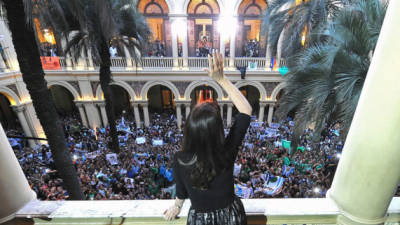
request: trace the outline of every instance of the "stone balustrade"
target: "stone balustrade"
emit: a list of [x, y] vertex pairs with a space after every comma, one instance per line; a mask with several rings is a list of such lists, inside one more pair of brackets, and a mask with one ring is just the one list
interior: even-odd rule
[[[141, 200], [119, 201], [40, 201], [34, 200], [16, 213], [16, 218], [13, 222], [29, 219], [36, 224], [140, 224], [186, 224], [186, 216], [190, 207], [190, 201], [186, 201], [177, 220], [168, 222], [163, 219], [163, 213], [169, 206], [173, 205], [174, 200]], [[338, 219], [341, 215], [341, 211], [337, 207], [332, 200], [325, 198], [318, 199], [248, 199], [242, 200], [247, 214], [249, 224], [336, 224]], [[399, 224], [400, 218], [400, 197], [394, 197], [388, 209], [387, 214], [386, 224]]]

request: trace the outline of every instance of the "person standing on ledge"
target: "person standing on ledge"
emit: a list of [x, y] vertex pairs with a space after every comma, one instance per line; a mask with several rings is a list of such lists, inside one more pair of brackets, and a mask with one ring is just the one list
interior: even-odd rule
[[194, 107], [189, 116], [185, 124], [182, 148], [182, 151], [177, 152], [174, 157], [174, 161], [173, 172], [176, 183], [176, 197], [175, 204], [164, 212], [165, 220], [173, 220], [180, 213], [182, 205], [186, 198], [190, 199], [192, 204], [188, 214], [187, 221], [187, 225], [247, 225], [247, 220], [242, 202], [234, 193], [234, 180], [233, 173], [234, 163], [240, 146], [249, 126], [252, 109], [248, 101], [237, 88], [223, 75], [223, 58], [220, 53], [213, 51], [212, 56], [208, 56], [210, 68], [205, 69], [212, 78], [225, 90], [240, 113], [237, 117], [226, 139], [224, 134], [223, 123], [220, 112], [219, 107], [216, 103], [205, 102]]

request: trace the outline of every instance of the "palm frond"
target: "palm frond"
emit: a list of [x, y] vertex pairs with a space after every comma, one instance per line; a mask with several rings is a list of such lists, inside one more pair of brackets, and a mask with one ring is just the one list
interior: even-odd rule
[[313, 35], [319, 35], [319, 40], [299, 52], [292, 58], [295, 63], [290, 68], [290, 72], [285, 79], [285, 91], [282, 95], [277, 113], [280, 118], [284, 118], [290, 111], [296, 110], [295, 120], [296, 124], [293, 143], [296, 144], [306, 128], [311, 124], [315, 124], [315, 130], [314, 137], [318, 138], [322, 130], [327, 126], [329, 127], [337, 123], [341, 125], [342, 133], [346, 134], [351, 123], [369, 67], [371, 58], [370, 54], [374, 50], [387, 6], [378, 0], [362, 0], [353, 2], [335, 14], [325, 26], [325, 32]]

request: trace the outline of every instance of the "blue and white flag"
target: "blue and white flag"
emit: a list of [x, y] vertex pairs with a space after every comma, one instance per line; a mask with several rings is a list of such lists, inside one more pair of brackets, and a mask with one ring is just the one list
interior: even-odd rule
[[275, 128], [265, 128], [265, 134], [269, 137], [276, 137], [277, 135], [277, 129]]
[[136, 139], [136, 143], [139, 144], [144, 144], [146, 142], [146, 138], [144, 137], [137, 137]]
[[251, 126], [254, 128], [258, 128], [262, 126], [263, 124], [263, 122], [251, 122], [250, 125]]
[[280, 124], [278, 123], [270, 123], [270, 127], [276, 129], [278, 129], [280, 126]]
[[284, 180], [285, 182], [285, 178], [277, 176], [276, 177], [268, 174], [267, 172], [263, 190], [262, 190], [265, 194], [270, 195], [274, 195], [278, 194], [282, 191]]
[[162, 146], [164, 144], [162, 139], [153, 139], [152, 141], [152, 145], [155, 146]]
[[294, 167], [292, 167], [284, 165], [282, 171], [282, 176], [284, 176], [288, 177], [289, 175], [294, 173]]
[[19, 145], [18, 140], [15, 138], [8, 138], [8, 140], [11, 146], [14, 147]]

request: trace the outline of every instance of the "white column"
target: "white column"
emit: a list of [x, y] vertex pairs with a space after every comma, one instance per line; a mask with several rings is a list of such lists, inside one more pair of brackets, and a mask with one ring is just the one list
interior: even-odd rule
[[76, 105], [79, 111], [83, 126], [88, 127], [88, 122], [86, 114], [82, 103], [80, 103], [76, 102]]
[[46, 138], [46, 136], [39, 120], [37, 117], [34, 107], [30, 98], [29, 92], [26, 87], [25, 83], [23, 81], [22, 77], [15, 77], [15, 82], [21, 101], [23, 104], [25, 108], [25, 113], [24, 111], [25, 118], [29, 126], [31, 133], [33, 137]]
[[228, 105], [227, 114], [227, 126], [230, 126], [232, 121], [232, 110], [233, 104], [231, 103], [226, 104]]
[[149, 127], [150, 123], [149, 117], [148, 104], [149, 103], [144, 103], [142, 104], [143, 108], [144, 120], [144, 125], [147, 127]]
[[224, 36], [220, 31], [220, 47], [219, 51], [225, 58], [225, 40]]
[[219, 104], [220, 106], [220, 110], [221, 116], [223, 119], [224, 111], [223, 113], [223, 108], [224, 104]]
[[17, 59], [17, 55], [14, 48], [13, 44], [10, 30], [8, 28], [7, 22], [2, 18], [0, 18], [0, 30], [1, 30], [3, 35], [4, 35], [2, 40], [0, 40], [0, 42], [3, 48], [3, 52], [5, 56], [5, 60], [6, 60], [10, 70], [13, 71], [19, 71], [19, 64]]
[[134, 68], [132, 58], [127, 47], [125, 46], [124, 45], [125, 60], [126, 58], [127, 65], [126, 70], [133, 70]]
[[39, 120], [37, 117], [36, 112], [32, 103], [33, 102], [28, 102], [26, 103], [25, 104], [25, 110], [26, 108], [25, 114], [26, 118], [31, 129], [32, 133], [34, 137], [45, 138], [46, 138], [46, 136]]
[[78, 83], [81, 94], [81, 98], [82, 100], [83, 106], [87, 115], [88, 124], [91, 129], [101, 127], [102, 122], [100, 121], [102, 120], [97, 107], [93, 101], [94, 99], [92, 87], [90, 81], [86, 75], [82, 76], [77, 76]]
[[106, 104], [105, 102], [100, 102], [102, 103], [98, 103], [97, 106], [99, 106], [102, 119], [103, 125], [103, 127], [107, 127], [108, 123], [108, 120], [106, 110], [105, 108]]
[[264, 112], [266, 104], [267, 103], [260, 103], [259, 106], [260, 104], [259, 109], [259, 115], [258, 120], [259, 122], [263, 122], [264, 116]]
[[101, 127], [101, 119], [96, 105], [92, 102], [85, 102], [84, 105], [83, 105], [88, 116], [88, 123], [90, 128], [94, 129], [100, 127]]
[[30, 187], [27, 180], [13, 151], [9, 143], [1, 124], [0, 125], [0, 191], [0, 201], [2, 205], [0, 208], [0, 223], [2, 223], [12, 219], [15, 217], [15, 213], [29, 202], [36, 198], [36, 194]]
[[191, 103], [187, 103], [186, 102], [185, 107], [186, 118], [188, 118], [188, 117], [190, 113], [191, 108], [190, 110]]
[[178, 41], [176, 32], [172, 30], [173, 28], [172, 24], [171, 22], [172, 44], [172, 48], [173, 64], [173, 69], [177, 70], [178, 68], [179, 70], [178, 53]]
[[[24, 113], [25, 109], [25, 107], [23, 106], [13, 106], [13, 110], [16, 112], [17, 116], [22, 128], [25, 135], [25, 136], [29, 137], [33, 137], [32, 133], [29, 126]], [[28, 140], [29, 146], [33, 148], [35, 146], [35, 142], [33, 140], [29, 139]]]
[[271, 67], [270, 69], [272, 56], [271, 51], [271, 47], [268, 43], [267, 45], [266, 50], [266, 55], [265, 70], [267, 71], [271, 71]]
[[[398, 57], [400, 49], [400, 31], [397, 26], [400, 19], [400, 1], [390, 1], [374, 54], [363, 88], [346, 141], [344, 148], [329, 194], [342, 212], [342, 217], [339, 218], [338, 224], [382, 224], [385, 220], [387, 209], [400, 181], [400, 146], [396, 143], [400, 138], [399, 128], [400, 124], [400, 91], [399, 87], [400, 79], [398, 72], [398, 60], [392, 60]], [[382, 93], [391, 97], [387, 98], [382, 97]]]
[[86, 58], [84, 52], [84, 50], [82, 50], [82, 51], [79, 58], [76, 61], [74, 69], [77, 70], [85, 70], [87, 67]]
[[187, 18], [183, 18], [182, 20], [183, 20], [184, 29], [183, 29], [184, 31], [181, 38], [182, 38], [182, 48], [183, 64], [183, 68], [188, 69], [188, 43], [187, 26], [188, 28], [187, 22]]
[[274, 110], [274, 104], [269, 104], [268, 118], [267, 120], [268, 124], [271, 124], [272, 122]]
[[140, 113], [139, 112], [138, 103], [132, 103], [134, 111], [134, 116], [136, 124], [136, 127], [139, 128], [141, 127]]
[[67, 70], [73, 70], [74, 68], [73, 58], [72, 57], [70, 53], [69, 53], [65, 55], [65, 60], [67, 68]]
[[176, 108], [177, 124], [178, 128], [181, 129], [182, 121], [182, 116], [181, 107], [181, 103], [176, 103]]
[[1, 55], [0, 53], [0, 69], [2, 69], [1, 73], [2, 72], [8, 72], [8, 69], [5, 63], [5, 61]]
[[280, 67], [280, 63], [282, 55], [282, 51], [284, 47], [285, 46], [281, 46], [283, 45], [283, 41], [286, 35], [287, 30], [288, 29], [284, 28], [278, 40], [277, 47], [277, 55], [275, 59], [276, 61], [276, 65], [278, 69]]
[[90, 49], [89, 48], [87, 54], [88, 54], [87, 58], [88, 57], [87, 63], [88, 61], [87, 69], [90, 70], [94, 70], [94, 64], [92, 56], [92, 53]]
[[[236, 32], [235, 32], [231, 35], [230, 40], [230, 58], [229, 65], [231, 69], [234, 68], [235, 68], [235, 56], [236, 40]], [[234, 21], [235, 23], [237, 22], [235, 21]]]

